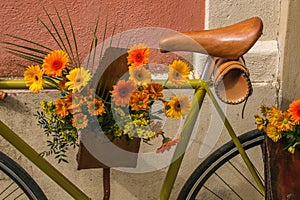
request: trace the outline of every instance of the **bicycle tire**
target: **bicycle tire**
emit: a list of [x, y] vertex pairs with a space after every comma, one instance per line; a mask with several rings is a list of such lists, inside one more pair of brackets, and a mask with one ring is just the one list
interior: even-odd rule
[[9, 200], [10, 199], [20, 199], [41, 200], [45, 200], [47, 199], [45, 195], [41, 189], [38, 185], [26, 171], [18, 164], [2, 152], [0, 152], [0, 171], [4, 173], [0, 173], [1, 181], [1, 185], [0, 198]]
[[[252, 190], [247, 191], [246, 196], [242, 197], [242, 193], [233, 190], [239, 190], [242, 188], [243, 191], [247, 190], [244, 186], [246, 183], [241, 186], [237, 183], [233, 182], [238, 179], [237, 178], [227, 174], [226, 172], [231, 172], [242, 176], [241, 180], [243, 181], [245, 174], [239, 172], [235, 172], [235, 166], [233, 166], [233, 163], [238, 163], [234, 159], [241, 159], [241, 156], [236, 156], [240, 154], [232, 141], [230, 141], [222, 146], [209, 156], [198, 166], [187, 180], [180, 192], [178, 196], [178, 200], [195, 199], [257, 199], [259, 195], [264, 200], [264, 196], [260, 193], [258, 188], [253, 188], [256, 187], [254, 180], [249, 181], [250, 180], [245, 181], [251, 185], [250, 189]], [[261, 131], [253, 130], [242, 135], [238, 138], [248, 154], [251, 149], [255, 151], [255, 155], [258, 151], [262, 152], [260, 147], [263, 143], [264, 139], [264, 135]], [[260, 159], [259, 163], [262, 169], [264, 169], [263, 155]], [[232, 180], [233, 183], [228, 183], [224, 181], [226, 181], [223, 174], [225, 174], [228, 178], [228, 180]], [[257, 191], [258, 195], [256, 195], [251, 191]], [[220, 175], [222, 171], [220, 170], [224, 170], [222, 175]], [[244, 164], [242, 160], [239, 161]], [[260, 178], [263, 179], [264, 175]]]

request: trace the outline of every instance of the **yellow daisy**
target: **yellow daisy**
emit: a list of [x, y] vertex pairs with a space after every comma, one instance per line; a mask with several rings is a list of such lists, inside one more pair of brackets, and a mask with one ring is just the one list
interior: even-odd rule
[[138, 67], [130, 68], [129, 71], [129, 75], [130, 75], [129, 79], [135, 82], [135, 84], [140, 85], [146, 84], [151, 82], [151, 72], [148, 70], [143, 66], [136, 66]]
[[43, 76], [43, 72], [38, 65], [34, 65], [36, 66], [30, 66], [25, 70], [24, 74], [24, 78], [26, 86], [29, 86], [29, 88], [32, 92], [37, 93], [41, 90], [43, 89], [43, 82], [44, 84]]
[[69, 61], [69, 57], [67, 53], [65, 51], [61, 50], [55, 50], [51, 52], [44, 58], [42, 67], [44, 71], [45, 74], [49, 76], [60, 76], [62, 75], [62, 71], [67, 67]]
[[191, 107], [191, 103], [187, 96], [180, 94], [177, 96], [173, 96], [171, 100], [168, 101], [165, 105], [165, 110], [166, 116], [171, 118], [178, 119], [183, 116], [187, 114], [190, 111]]
[[91, 78], [91, 75], [89, 71], [83, 68], [73, 68], [66, 77], [68, 80], [65, 84], [65, 86], [67, 86], [69, 90], [78, 91], [79, 91], [83, 88], [82, 87], [86, 86], [88, 82]]

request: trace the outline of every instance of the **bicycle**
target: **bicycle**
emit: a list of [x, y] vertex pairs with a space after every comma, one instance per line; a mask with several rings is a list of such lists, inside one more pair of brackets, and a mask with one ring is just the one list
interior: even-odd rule
[[[183, 51], [203, 53], [209, 55], [205, 65], [201, 79], [190, 80], [189, 83], [195, 90], [194, 97], [192, 103], [193, 108], [185, 122], [181, 136], [182, 140], [176, 147], [173, 161], [169, 167], [159, 198], [160, 200], [169, 199], [173, 186], [184, 156], [184, 152], [187, 147], [192, 131], [206, 94], [208, 95], [221, 118], [232, 139], [233, 140], [225, 144], [212, 154], [200, 164], [192, 174], [183, 187], [177, 199], [196, 199], [198, 194], [204, 190], [212, 193], [215, 197], [220, 198], [222, 194], [218, 194], [211, 189], [205, 184], [210, 180], [215, 181], [214, 176], [220, 178], [218, 170], [223, 168], [227, 164], [231, 166], [235, 163], [234, 159], [241, 155], [257, 185], [259, 189], [254, 189], [263, 197], [265, 192], [262, 179], [259, 175], [245, 151], [252, 150], [262, 145], [264, 140], [264, 134], [256, 130], [251, 131], [237, 137], [232, 127], [209, 87], [211, 84], [211, 78], [216, 66], [215, 58], [221, 58], [236, 61], [240, 59], [254, 44], [258, 39], [262, 33], [262, 22], [260, 18], [256, 17], [222, 28], [212, 30], [189, 33], [169, 35], [162, 39], [160, 45], [161, 49], [166, 52], [173, 51]], [[90, 198], [71, 182], [48, 162], [40, 156], [37, 152], [1, 121], [0, 122], [0, 135], [10, 143], [75, 199], [88, 199]], [[39, 187], [21, 167], [8, 157], [1, 152], [0, 155], [0, 170], [7, 174], [21, 189], [27, 195], [29, 199], [47, 199]], [[0, 89], [25, 89], [27, 88], [22, 80], [0, 80]], [[188, 42], [190, 38], [200, 44], [203, 49], [197, 49]], [[238, 191], [233, 191], [233, 187], [226, 183], [226, 186], [236, 194], [238, 198], [241, 198]], [[253, 183], [245, 178], [251, 187], [257, 188]], [[237, 172], [244, 179], [245, 177], [243, 173]], [[212, 197], [210, 196], [200, 196], [205, 199]], [[237, 167], [233, 167], [233, 169], [239, 171]], [[13, 190], [9, 195], [13, 194]]]

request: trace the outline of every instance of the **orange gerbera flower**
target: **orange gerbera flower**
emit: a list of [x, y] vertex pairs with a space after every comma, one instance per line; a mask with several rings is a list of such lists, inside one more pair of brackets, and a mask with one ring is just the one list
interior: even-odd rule
[[123, 107], [127, 105], [128, 105], [132, 92], [134, 91], [136, 87], [133, 81], [129, 80], [130, 81], [120, 80], [117, 84], [113, 86], [113, 91], [111, 91], [111, 95], [113, 99], [113, 100], [117, 106], [119, 106]]
[[181, 139], [180, 136], [178, 136], [172, 139], [168, 138], [164, 138], [163, 143], [159, 148], [157, 148], [156, 152], [158, 153], [162, 153], [167, 150], [167, 151], [171, 149], [170, 148], [180, 142]]
[[69, 61], [69, 57], [67, 53], [65, 51], [61, 50], [55, 50], [51, 52], [44, 58], [42, 67], [44, 71], [45, 74], [49, 76], [61, 76], [62, 74], [63, 68], [64, 70], [67, 66]]
[[146, 91], [147, 89], [150, 97], [151, 98], [155, 100], [158, 100], [158, 98], [163, 97], [163, 92], [162, 94], [163, 88], [164, 87], [160, 84], [156, 83], [151, 83], [146, 87]]
[[55, 104], [56, 110], [55, 108], [55, 113], [61, 117], [65, 117], [70, 113], [69, 106], [68, 102], [64, 101], [60, 98], [58, 98], [57, 100], [56, 98]]
[[136, 90], [131, 96], [130, 98], [129, 105], [130, 105], [132, 110], [146, 110], [150, 108], [149, 103], [149, 95], [143, 91]]
[[144, 44], [137, 44], [139, 45], [135, 45], [128, 51], [127, 62], [129, 66], [130, 64], [130, 67], [134, 67], [146, 64], [148, 63], [148, 57], [150, 53], [150, 49]]
[[102, 101], [99, 100], [95, 98], [94, 101], [88, 102], [88, 110], [91, 115], [103, 115], [101, 114], [105, 113], [105, 107]]
[[88, 121], [87, 116], [81, 113], [77, 113], [79, 114], [75, 114], [73, 117], [72, 124], [72, 126], [77, 128], [78, 129], [82, 129], [86, 127], [88, 123]]
[[288, 112], [291, 114], [292, 118], [291, 116], [292, 120], [296, 123], [294, 124], [300, 124], [300, 99], [298, 100], [297, 100], [291, 103], [289, 107]]

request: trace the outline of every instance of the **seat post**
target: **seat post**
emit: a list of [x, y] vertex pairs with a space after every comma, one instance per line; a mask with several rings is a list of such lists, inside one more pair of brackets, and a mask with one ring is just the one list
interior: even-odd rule
[[213, 60], [213, 57], [212, 56], [208, 56], [206, 61], [204, 67], [201, 78], [202, 80], [206, 81], [210, 79], [213, 73], [214, 69], [214, 65], [212, 64]]

